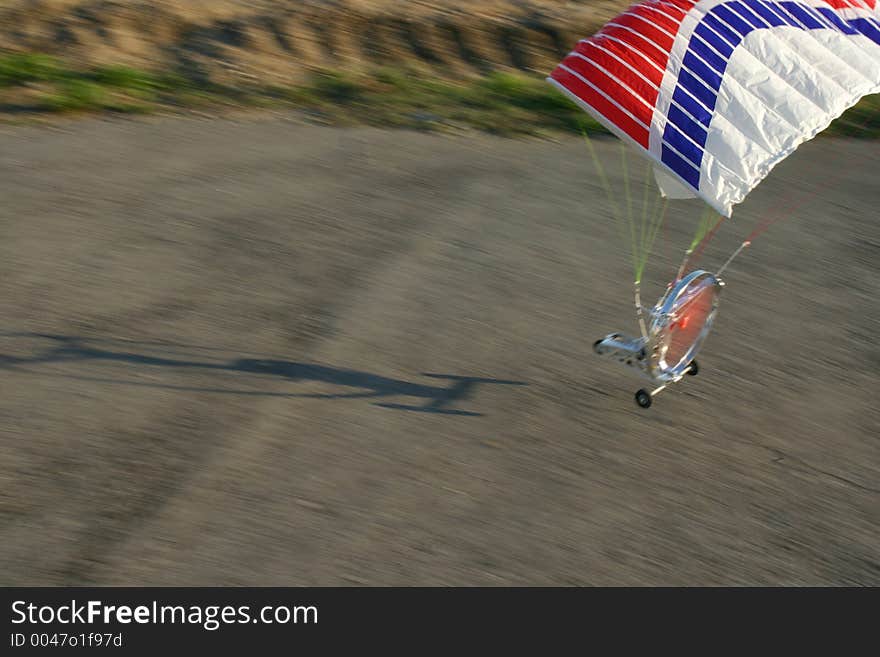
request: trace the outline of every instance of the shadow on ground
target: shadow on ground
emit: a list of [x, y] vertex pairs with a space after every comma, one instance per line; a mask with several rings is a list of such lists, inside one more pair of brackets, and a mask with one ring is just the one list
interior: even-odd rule
[[31, 366], [55, 363], [86, 362], [115, 362], [141, 366], [260, 375], [291, 381], [325, 383], [354, 391], [333, 393], [287, 393], [257, 390], [245, 390], [214, 387], [195, 387], [78, 375], [55, 374], [62, 377], [79, 380], [198, 392], [278, 397], [324, 399], [370, 399], [392, 397], [409, 397], [425, 400], [423, 404], [375, 403], [382, 408], [418, 412], [477, 417], [480, 413], [450, 408], [454, 403], [470, 399], [476, 385], [497, 385], [524, 386], [526, 382], [491, 378], [432, 373], [421, 373], [424, 377], [447, 382], [448, 385], [426, 385], [355, 370], [317, 364], [262, 358], [234, 358], [225, 362], [151, 355], [148, 351], [164, 349], [171, 351], [203, 348], [176, 343], [146, 342], [112, 339], [97, 339], [66, 335], [35, 333], [7, 333], [0, 336], [4, 339], [18, 339], [47, 344], [25, 355], [11, 355], [0, 353], [0, 368], [32, 372]]

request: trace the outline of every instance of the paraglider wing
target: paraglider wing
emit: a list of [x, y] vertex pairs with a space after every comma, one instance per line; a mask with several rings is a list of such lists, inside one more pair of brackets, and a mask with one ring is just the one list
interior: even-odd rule
[[654, 161], [659, 187], [669, 197], [699, 196], [725, 217], [783, 159], [866, 95], [880, 92], [880, 13], [877, 0], [650, 0], [635, 4], [592, 37], [579, 42], [548, 79], [616, 135]]

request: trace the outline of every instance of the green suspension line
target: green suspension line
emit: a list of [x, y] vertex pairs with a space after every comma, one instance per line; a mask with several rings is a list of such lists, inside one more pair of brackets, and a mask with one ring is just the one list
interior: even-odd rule
[[653, 202], [649, 202], [651, 184], [652, 164], [648, 163], [643, 183], [641, 217], [637, 218], [633, 210], [633, 196], [627, 152], [629, 147], [622, 141], [620, 142], [624, 201], [619, 203], [610, 182], [608, 175], [586, 130], [582, 126], [582, 133], [610, 205], [614, 219], [622, 239], [629, 242], [635, 285], [639, 286], [647, 263], [665, 218], [668, 200], [657, 194]]

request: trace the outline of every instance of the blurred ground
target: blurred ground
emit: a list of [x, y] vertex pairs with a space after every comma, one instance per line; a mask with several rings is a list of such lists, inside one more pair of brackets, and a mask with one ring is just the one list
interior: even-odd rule
[[[457, 0], [91, 0], [8, 0], [0, 4], [0, 123], [37, 123], [64, 114], [218, 113], [227, 116], [246, 108], [301, 109], [316, 123], [411, 128], [429, 131], [457, 131], [462, 127], [508, 135], [593, 131], [600, 128], [579, 109], [543, 80], [580, 39], [592, 34], [630, 2], [625, 0], [495, 0], [476, 3]], [[880, 132], [880, 103], [875, 96], [865, 98], [830, 129], [835, 135], [876, 137]]]
[[454, 0], [410, 1], [384, 0], [7, 0], [0, 9], [0, 50], [50, 53], [69, 61], [92, 65], [121, 65], [180, 74], [191, 80], [228, 84], [264, 84], [287, 85], [306, 81], [309, 71], [320, 68], [356, 72], [387, 65], [406, 66], [416, 75], [462, 77], [505, 68], [546, 74], [579, 38], [589, 35], [627, 3], [621, 0], [591, 0], [580, 2], [557, 0], [495, 0], [477, 3]]
[[[701, 357], [701, 374], [660, 396], [649, 412], [636, 408], [631, 395], [643, 382], [590, 353], [593, 340], [613, 330], [633, 330], [629, 262], [581, 140], [560, 143], [312, 127], [279, 117], [241, 122], [156, 119], [127, 122], [88, 120], [52, 129], [4, 127], [0, 133], [0, 310], [4, 319], [0, 341], [0, 584], [250, 585], [421, 584], [880, 584], [880, 450], [876, 393], [878, 308], [876, 144], [826, 139], [806, 144], [753, 193], [705, 256], [716, 267], [770, 207], [794, 215], [770, 229], [730, 270], [719, 322]], [[676, 202], [649, 269], [647, 297], [655, 298], [674, 268], [676, 249], [689, 241], [696, 216], [688, 202]], [[619, 174], [617, 147], [599, 144], [610, 173]]]

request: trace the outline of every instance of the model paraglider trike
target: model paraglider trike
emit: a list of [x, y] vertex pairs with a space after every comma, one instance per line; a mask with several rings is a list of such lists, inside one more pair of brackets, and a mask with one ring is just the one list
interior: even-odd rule
[[634, 398], [640, 407], [647, 408], [651, 406], [653, 397], [670, 385], [679, 381], [686, 375], [697, 375], [698, 367], [695, 357], [712, 327], [724, 283], [720, 278], [706, 271], [697, 270], [671, 285], [650, 312], [648, 328], [640, 338], [631, 338], [615, 332], [594, 343], [594, 351], [634, 368], [657, 385], [653, 390], [639, 389]]
[[[582, 127], [595, 167], [596, 179], [605, 189], [609, 204], [600, 213], [614, 216], [624, 238], [629, 236], [641, 337], [631, 338], [615, 333], [595, 342], [594, 351], [635, 368], [656, 385], [636, 392], [638, 406], [649, 407], [653, 397], [667, 386], [699, 371], [695, 358], [714, 321], [726, 266], [777, 218], [765, 217], [716, 273], [692, 269], [719, 226], [775, 167], [867, 95], [880, 93], [880, 2], [873, 0], [762, 0], [754, 3], [730, 0], [637, 0], [629, 8], [609, 21], [594, 35], [578, 40], [546, 80], [620, 141], [622, 194], [615, 194], [606, 167], [612, 160], [607, 150], [600, 156], [587, 134], [599, 126]], [[645, 315], [638, 292], [646, 264], [665, 218], [668, 199], [700, 199], [705, 213], [675, 278], [656, 305]], [[650, 175], [644, 175], [644, 192], [636, 195], [630, 184], [627, 152], [637, 153], [651, 170], [661, 202], [652, 201]], [[642, 197], [641, 213], [634, 207]]]

